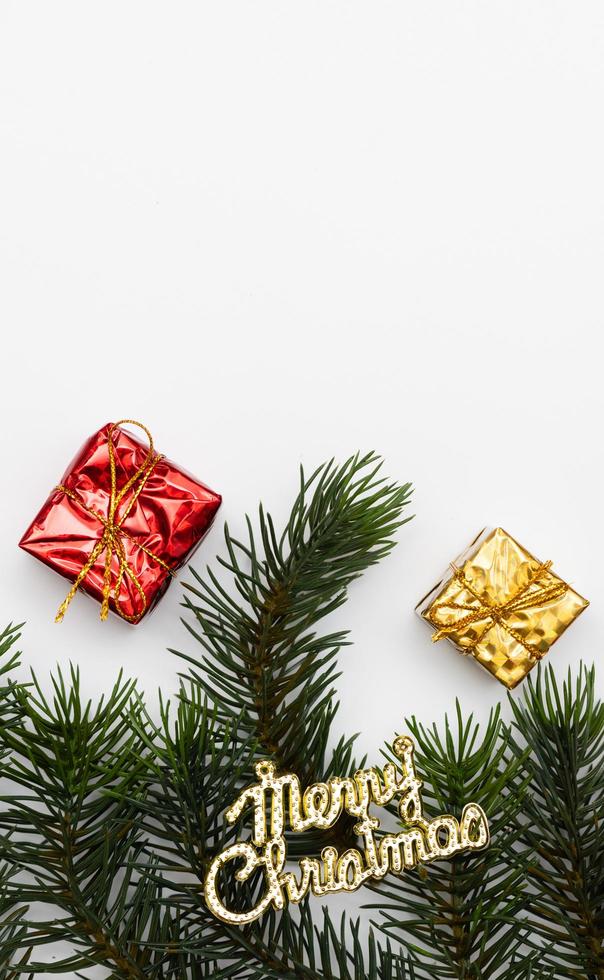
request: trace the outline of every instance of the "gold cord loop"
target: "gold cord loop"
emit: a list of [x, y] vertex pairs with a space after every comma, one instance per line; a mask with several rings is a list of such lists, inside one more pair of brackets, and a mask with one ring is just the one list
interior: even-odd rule
[[[531, 608], [537, 605], [559, 599], [566, 593], [568, 586], [561, 581], [529, 591], [530, 587], [549, 571], [553, 562], [547, 561], [540, 564], [526, 584], [514, 595], [504, 603], [491, 602], [488, 597], [477, 592], [464, 574], [463, 570], [452, 565], [454, 576], [476, 601], [478, 605], [450, 602], [436, 603], [429, 611], [428, 618], [437, 629], [432, 636], [432, 641], [437, 642], [453, 633], [461, 632], [471, 625], [481, 620], [487, 620], [485, 629], [463, 649], [465, 654], [473, 654], [477, 646], [492, 626], [498, 624], [510, 634], [527, 652], [533, 660], [540, 660], [544, 656], [535, 645], [527, 642], [523, 636], [507, 622], [507, 617], [511, 614]], [[440, 610], [449, 610], [467, 613], [455, 622], [444, 624], [437, 619], [437, 615]]]
[[[56, 487], [85, 510], [99, 520], [103, 528], [101, 537], [91, 550], [90, 554], [57, 612], [55, 622], [60, 623], [77, 591], [101, 555], [105, 552], [104, 574], [100, 618], [104, 621], [108, 617], [110, 599], [113, 598], [115, 610], [122, 618], [130, 622], [137, 622], [145, 613], [147, 606], [146, 596], [138, 577], [129, 565], [122, 539], [126, 537], [172, 575], [172, 570], [163, 560], [133, 538], [122, 527], [152, 472], [163, 455], [155, 453], [152, 436], [147, 428], [140, 422], [130, 419], [124, 419], [111, 425], [107, 439], [111, 488], [107, 516], [102, 515], [87, 505], [78, 494], [61, 484]], [[145, 431], [149, 444], [148, 453], [143, 463], [118, 491], [117, 484], [115, 446], [113, 440], [114, 430], [122, 424], [134, 425]], [[140, 596], [142, 608], [138, 615], [129, 615], [122, 610], [119, 595], [124, 576], [130, 579]], [[131, 488], [135, 488], [120, 518], [116, 521], [116, 514], [122, 500]], [[118, 560], [118, 571], [113, 584], [111, 567], [114, 554]]]

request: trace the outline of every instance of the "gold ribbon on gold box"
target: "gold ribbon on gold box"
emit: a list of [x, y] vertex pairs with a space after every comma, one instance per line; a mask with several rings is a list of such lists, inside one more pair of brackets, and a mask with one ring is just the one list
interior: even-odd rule
[[416, 606], [417, 613], [434, 629], [432, 641], [448, 638], [463, 655], [470, 655], [510, 690], [520, 683], [537, 662], [545, 656], [552, 645], [589, 603], [553, 572], [550, 561], [540, 562], [501, 528], [481, 532], [445, 575]]

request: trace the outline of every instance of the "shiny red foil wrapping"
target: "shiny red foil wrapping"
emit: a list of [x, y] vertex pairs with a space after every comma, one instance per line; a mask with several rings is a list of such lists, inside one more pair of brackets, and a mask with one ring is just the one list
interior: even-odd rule
[[[138, 621], [157, 603], [168, 587], [173, 573], [187, 561], [210, 527], [221, 502], [222, 497], [166, 458], [161, 456], [123, 523], [121, 539], [128, 563], [144, 592], [146, 607], [131, 579], [123, 575], [118, 600], [122, 612]], [[60, 481], [78, 499], [73, 499], [60, 489], [53, 490], [20, 541], [20, 547], [34, 555], [73, 583], [89, 558], [94, 547], [103, 533], [103, 523], [89, 511], [107, 516], [111, 490], [108, 434], [112, 425], [108, 423], [83, 445]], [[144, 464], [150, 449], [128, 431], [118, 426], [113, 433], [117, 482], [118, 489]], [[105, 554], [101, 552], [80, 587], [100, 602], [102, 598], [105, 569]], [[116, 582], [119, 568], [117, 555], [112, 554], [111, 581]], [[118, 510], [126, 510], [131, 501], [131, 491], [124, 496]], [[166, 570], [148, 551], [162, 560], [172, 571]], [[110, 608], [115, 611], [115, 602], [111, 597]]]

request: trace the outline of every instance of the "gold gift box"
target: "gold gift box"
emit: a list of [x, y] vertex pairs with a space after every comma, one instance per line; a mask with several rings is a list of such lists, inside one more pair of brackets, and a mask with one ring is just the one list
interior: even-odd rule
[[551, 562], [540, 562], [501, 528], [483, 530], [451, 566], [443, 577], [417, 605], [416, 611], [434, 629], [433, 642], [447, 637], [463, 655], [470, 655], [509, 689], [516, 687], [589, 603], [551, 570]]

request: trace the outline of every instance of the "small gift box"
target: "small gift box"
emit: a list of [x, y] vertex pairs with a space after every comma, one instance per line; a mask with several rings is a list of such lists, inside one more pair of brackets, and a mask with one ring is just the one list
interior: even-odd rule
[[540, 562], [500, 527], [493, 530], [485, 529], [451, 565], [450, 569], [416, 607], [418, 613], [434, 629], [433, 642], [447, 637], [463, 655], [470, 655], [510, 690], [518, 685], [567, 628], [587, 606], [588, 602], [552, 571], [550, 561]]
[[[130, 623], [136, 624], [160, 599], [177, 571], [191, 555], [210, 527], [221, 502], [221, 497], [154, 449], [152, 437], [144, 426], [131, 419], [103, 426], [84, 444], [19, 542], [20, 546], [74, 583], [57, 614], [56, 621], [60, 621], [77, 589], [81, 588], [101, 603], [101, 618], [105, 619], [110, 609]], [[123, 424], [135, 425], [144, 431], [148, 439], [148, 446], [122, 428]]]

